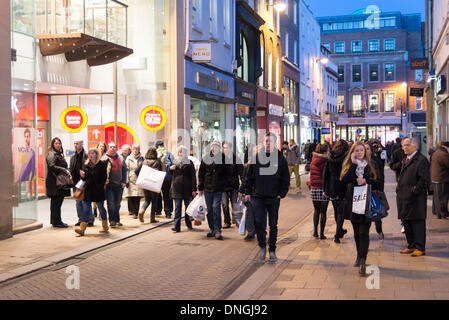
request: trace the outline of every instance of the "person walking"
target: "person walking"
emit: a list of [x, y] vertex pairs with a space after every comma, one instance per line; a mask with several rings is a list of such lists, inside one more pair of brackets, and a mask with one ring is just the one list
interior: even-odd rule
[[334, 216], [336, 223], [336, 232], [334, 238], [334, 243], [340, 243], [340, 239], [342, 239], [347, 232], [347, 230], [343, 228], [344, 220], [345, 190], [345, 186], [340, 179], [343, 161], [346, 157], [349, 150], [348, 143], [344, 140], [338, 140], [334, 145], [333, 149], [329, 153], [329, 157], [324, 170], [323, 177], [323, 189], [325, 196], [331, 199], [334, 210]]
[[267, 225], [267, 215], [270, 227], [269, 234], [269, 263], [276, 263], [277, 259], [276, 254], [276, 246], [278, 230], [278, 215], [280, 204], [280, 200], [286, 197], [288, 193], [290, 182], [288, 167], [287, 162], [280, 151], [276, 149], [277, 136], [270, 132], [265, 135], [264, 142], [264, 146], [258, 150], [255, 161], [249, 165], [248, 172], [245, 181], [245, 202], [251, 202], [254, 209], [256, 234], [260, 250], [258, 255], [261, 262], [265, 262], [267, 251], [266, 231]]
[[[107, 146], [105, 142], [99, 142], [96, 148], [99, 150], [100, 160], [102, 161], [106, 161], [107, 163], [108, 158], [106, 154], [107, 148]], [[93, 210], [93, 214], [94, 218], [97, 218], [98, 216], [98, 209], [95, 202], [92, 203]]]
[[[145, 202], [142, 205], [138, 214], [139, 221], [143, 223], [144, 221], [144, 215], [149, 205], [151, 204], [151, 216], [150, 223], [158, 223], [159, 221], [155, 219], [156, 213], [158, 206], [158, 198], [160, 194], [155, 192], [143, 189]], [[163, 171], [162, 161], [158, 158], [158, 154], [156, 148], [150, 147], [145, 155], [145, 159], [138, 167], [135, 171], [136, 176], [138, 177], [143, 166], [147, 166], [156, 170]]]
[[223, 240], [221, 231], [222, 227], [221, 208], [222, 194], [227, 186], [227, 176], [231, 175], [230, 169], [225, 163], [225, 156], [221, 150], [221, 145], [218, 141], [214, 141], [210, 146], [210, 152], [202, 159], [198, 174], [198, 193], [200, 196], [204, 193], [207, 210], [207, 218], [209, 229], [208, 238], [214, 237], [218, 240]]
[[144, 160], [140, 152], [140, 145], [136, 143], [132, 145], [132, 153], [127, 157], [125, 161], [127, 169], [127, 182], [126, 187], [124, 190], [123, 197], [127, 198], [128, 210], [133, 217], [137, 220], [140, 206], [140, 202], [144, 195], [143, 190], [136, 185], [137, 180], [137, 176], [135, 171]]
[[440, 142], [436, 150], [432, 155], [431, 168], [431, 181], [433, 184], [435, 205], [438, 219], [445, 219], [449, 218], [448, 208], [449, 196], [449, 142]]
[[406, 249], [400, 251], [401, 254], [410, 254], [414, 257], [425, 255], [426, 235], [427, 201], [427, 193], [430, 182], [430, 165], [427, 159], [418, 151], [419, 143], [416, 139], [406, 138], [402, 142], [402, 146], [406, 157], [403, 162], [403, 164], [396, 190], [397, 196], [398, 217], [403, 223], [408, 246]]
[[[222, 195], [222, 201], [221, 203], [223, 211], [224, 221], [223, 229], [231, 228], [231, 223], [236, 223], [235, 218], [234, 211], [234, 207], [239, 199], [238, 192], [243, 173], [243, 165], [239, 157], [234, 154], [232, 148], [232, 144], [228, 142], [223, 142], [222, 146], [225, 157], [225, 163], [230, 171], [230, 174], [226, 177], [228, 181], [227, 181], [225, 189]], [[230, 216], [232, 211], [232, 217]]]
[[[323, 144], [318, 144], [313, 154], [310, 169], [310, 178], [308, 182], [308, 185], [310, 189], [314, 208], [314, 215], [313, 219], [314, 225], [314, 230], [313, 237], [322, 239], [323, 240], [328, 238], [324, 234], [327, 216], [326, 215], [329, 202], [329, 198], [324, 194], [323, 185], [323, 176], [328, 157], [328, 151], [327, 146]], [[318, 235], [318, 225], [320, 222], [320, 235]]]
[[289, 170], [290, 178], [293, 171], [293, 174], [294, 172], [296, 183], [296, 193], [301, 192], [301, 178], [299, 172], [299, 165], [301, 161], [301, 155], [299, 146], [298, 146], [294, 140], [295, 139], [290, 139], [289, 143], [285, 142], [284, 143], [285, 148], [283, 149], [283, 153], [287, 161]]
[[99, 233], [107, 233], [109, 228], [108, 225], [106, 210], [104, 206], [105, 196], [105, 186], [107, 178], [107, 168], [108, 164], [107, 161], [101, 161], [100, 152], [96, 147], [88, 150], [88, 158], [83, 165], [80, 175], [85, 182], [84, 200], [82, 201], [83, 215], [81, 218], [80, 228], [75, 229], [75, 232], [80, 236], [84, 236], [88, 223], [91, 217], [92, 207], [92, 203], [96, 203], [97, 207], [99, 210], [102, 223], [102, 228]]
[[127, 167], [122, 156], [117, 153], [117, 147], [114, 142], [110, 142], [108, 146], [108, 150], [107, 154], [109, 163], [107, 171], [108, 173], [108, 178], [106, 184], [106, 193], [107, 205], [110, 221], [110, 226], [113, 228], [123, 226], [123, 225], [120, 221], [120, 210], [123, 190], [126, 186], [127, 174]]
[[[70, 166], [69, 166], [73, 181], [75, 185], [81, 180], [80, 172], [87, 158], [87, 155], [83, 147], [83, 140], [75, 138], [74, 142], [75, 154], [71, 157], [70, 162]], [[79, 227], [84, 215], [82, 204], [82, 201], [76, 199], [75, 201], [76, 205], [76, 209], [78, 218], [78, 222], [74, 225]], [[88, 224], [89, 226], [93, 226], [94, 216], [93, 218], [93, 214], [89, 219]], [[76, 188], [73, 188], [73, 192], [75, 192]]]
[[302, 150], [303, 152], [304, 160], [307, 162], [309, 156], [310, 144], [310, 139], [308, 139], [306, 144], [303, 146], [303, 150]]
[[51, 225], [56, 228], [66, 228], [69, 226], [61, 221], [61, 207], [65, 197], [70, 196], [70, 190], [58, 188], [56, 184], [56, 177], [61, 174], [66, 174], [67, 176], [71, 176], [67, 162], [65, 159], [61, 140], [56, 137], [52, 139], [46, 159], [47, 170], [46, 181], [46, 194], [50, 199], [50, 213], [51, 211], [50, 221]]
[[173, 159], [173, 155], [166, 149], [162, 140], [158, 140], [155, 144], [157, 151], [158, 157], [161, 161], [163, 170], [166, 174], [162, 187], [161, 193], [159, 194], [157, 215], [161, 214], [162, 210], [162, 198], [163, 200], [163, 208], [166, 218], [171, 219], [172, 214], [173, 210], [173, 200], [170, 196], [170, 192], [172, 176], [169, 172], [169, 168], [172, 164]]
[[[197, 189], [196, 172], [194, 164], [191, 160], [188, 159], [188, 149], [184, 146], [179, 146], [178, 151], [169, 169], [172, 176], [172, 180], [171, 184], [170, 193], [171, 198], [174, 199], [175, 205], [175, 209], [174, 226], [171, 230], [177, 233], [181, 232], [182, 205], [183, 201], [186, 210], [193, 198], [195, 198]], [[185, 214], [185, 224], [189, 231], [193, 229], [191, 220], [189, 215]]]
[[352, 210], [352, 202], [355, 186], [371, 185], [372, 188], [376, 189], [378, 184], [377, 180], [376, 171], [371, 160], [367, 154], [366, 148], [363, 142], [358, 141], [353, 144], [348, 154], [343, 163], [340, 179], [346, 185], [345, 206], [345, 219], [350, 219], [354, 230], [354, 237], [357, 249], [357, 257], [354, 266], [359, 268], [359, 272], [361, 276], [366, 275], [366, 262], [369, 246], [369, 233], [371, 222], [366, 219], [365, 215], [356, 214]]

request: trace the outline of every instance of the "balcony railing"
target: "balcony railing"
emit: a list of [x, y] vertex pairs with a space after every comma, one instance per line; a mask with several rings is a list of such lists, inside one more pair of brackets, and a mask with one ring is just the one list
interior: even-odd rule
[[127, 48], [127, 5], [115, 0], [36, 0], [36, 18], [37, 34], [62, 34], [83, 33]]
[[364, 118], [366, 114], [365, 111], [366, 110], [350, 110], [348, 113], [348, 117], [351, 118]]

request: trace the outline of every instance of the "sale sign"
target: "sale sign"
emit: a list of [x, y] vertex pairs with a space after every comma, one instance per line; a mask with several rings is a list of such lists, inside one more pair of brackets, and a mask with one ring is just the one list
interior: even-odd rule
[[163, 110], [160, 108], [156, 106], [148, 106], [142, 111], [140, 119], [143, 126], [147, 129], [151, 131], [157, 131], [163, 128], [165, 124], [166, 120], [166, 116]]
[[87, 115], [81, 108], [73, 106], [66, 109], [62, 112], [60, 120], [63, 128], [68, 131], [73, 133], [81, 131], [86, 125], [87, 123]]

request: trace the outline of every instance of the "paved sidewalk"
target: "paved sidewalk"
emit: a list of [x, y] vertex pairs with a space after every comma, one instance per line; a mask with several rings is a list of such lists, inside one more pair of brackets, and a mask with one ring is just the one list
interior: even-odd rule
[[265, 264], [234, 292], [228, 299], [308, 300], [363, 299], [430, 299], [449, 299], [449, 220], [438, 220], [431, 213], [431, 196], [428, 201], [427, 242], [426, 256], [414, 258], [409, 255], [402, 255], [398, 251], [406, 247], [406, 236], [402, 234], [400, 222], [397, 218], [397, 212], [395, 200], [395, 184], [393, 176], [389, 170], [385, 172], [387, 176], [386, 190], [391, 208], [389, 216], [383, 220], [384, 242], [378, 240], [374, 224], [371, 226], [370, 249], [366, 265], [378, 266], [380, 273], [380, 289], [368, 289], [366, 283], [368, 278], [359, 276], [358, 269], [353, 266], [356, 256], [356, 252], [352, 227], [349, 221], [344, 221], [348, 233], [341, 244], [334, 243], [335, 225], [332, 205], [328, 211], [328, 221], [326, 229], [327, 240], [317, 240], [312, 237], [313, 223], [311, 217], [304, 223], [284, 237], [283, 241], [290, 244], [281, 248], [278, 253], [279, 262], [276, 266]]

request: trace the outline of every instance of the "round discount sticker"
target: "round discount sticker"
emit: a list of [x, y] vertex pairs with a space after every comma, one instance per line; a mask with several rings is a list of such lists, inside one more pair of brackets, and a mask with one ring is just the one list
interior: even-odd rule
[[141, 116], [141, 122], [143, 126], [147, 129], [151, 131], [157, 131], [163, 128], [166, 122], [166, 116], [163, 110], [160, 108], [156, 106], [148, 106], [142, 111]]
[[65, 109], [61, 115], [61, 123], [64, 129], [70, 132], [78, 132], [80, 131], [86, 126], [87, 122], [87, 115], [81, 108], [73, 106], [66, 109]]

